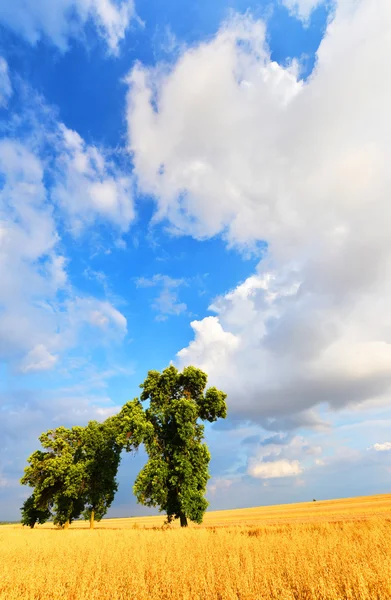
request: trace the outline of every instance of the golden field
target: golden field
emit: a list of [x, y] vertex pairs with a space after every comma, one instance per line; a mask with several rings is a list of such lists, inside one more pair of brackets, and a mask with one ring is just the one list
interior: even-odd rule
[[391, 600], [391, 494], [371, 497], [206, 513], [203, 526], [191, 526], [186, 531], [178, 528], [160, 529], [163, 517], [149, 517], [134, 519], [105, 519], [91, 532], [84, 523], [74, 523], [68, 531], [57, 530], [48, 525], [31, 530], [15, 526], [0, 526], [0, 600], [7, 600], [213, 600]]

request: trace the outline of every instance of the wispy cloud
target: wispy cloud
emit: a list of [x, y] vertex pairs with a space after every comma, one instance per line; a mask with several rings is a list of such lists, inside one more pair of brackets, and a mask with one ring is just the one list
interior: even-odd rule
[[43, 38], [48, 40], [63, 52], [67, 50], [71, 39], [83, 39], [85, 26], [89, 20], [94, 24], [96, 33], [104, 40], [110, 53], [117, 54], [119, 50], [119, 44], [124, 37], [131, 20], [135, 15], [133, 0], [122, 0], [118, 3], [114, 0], [58, 0], [54, 2], [47, 2], [43, 0], [35, 0], [27, 3], [22, 0], [15, 0], [11, 3], [7, 2], [0, 2], [0, 22], [12, 29], [30, 43], [35, 44]]
[[329, 4], [333, 3], [333, 0], [281, 0], [282, 4], [286, 6], [292, 14], [306, 23], [308, 21], [311, 14], [314, 9], [323, 4]]
[[177, 290], [182, 286], [188, 285], [185, 279], [177, 279], [166, 275], [156, 274], [151, 278], [139, 277], [136, 281], [136, 286], [140, 288], [147, 288], [156, 287], [160, 289], [159, 293], [154, 299], [152, 303], [152, 307], [158, 314], [156, 319], [161, 321], [165, 320], [170, 316], [177, 316], [187, 311], [187, 305], [179, 300], [179, 294]]
[[56, 171], [56, 181], [51, 193], [54, 200], [68, 216], [69, 224], [73, 233], [77, 235], [87, 226], [93, 224], [94, 220], [101, 219], [111, 222], [121, 231], [127, 231], [134, 217], [132, 179], [119, 171], [113, 162], [106, 158], [103, 151], [92, 145], [87, 145], [78, 133], [67, 128], [62, 124], [58, 125], [58, 143], [55, 167]]
[[9, 74], [8, 65], [5, 59], [0, 56], [0, 108], [6, 106], [9, 98], [11, 97], [13, 91]]
[[68, 129], [56, 119], [56, 112], [32, 91], [28, 96], [24, 84], [20, 83], [14, 94], [20, 93], [23, 103], [7, 113], [5, 133], [0, 143], [0, 358], [24, 375], [61, 367], [61, 360], [67, 352], [79, 344], [91, 340], [94, 331], [94, 344], [105, 344], [110, 341], [122, 340], [127, 331], [126, 319], [113, 304], [117, 301], [109, 297], [107, 285], [97, 298], [81, 292], [73, 284], [65, 248], [61, 241], [64, 228], [76, 235], [93, 226], [98, 219], [112, 227], [114, 239], [118, 237], [118, 232], [128, 228], [134, 214], [129, 178], [118, 169], [104, 151], [86, 143], [76, 132]]

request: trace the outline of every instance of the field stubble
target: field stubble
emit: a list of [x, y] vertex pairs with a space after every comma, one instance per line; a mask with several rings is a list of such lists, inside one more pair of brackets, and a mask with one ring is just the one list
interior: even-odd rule
[[[334, 503], [334, 512], [325, 505], [305, 509], [313, 514], [299, 522], [295, 510], [304, 510], [304, 505], [258, 509], [258, 524], [240, 525], [239, 513], [247, 524], [250, 510], [252, 519], [256, 521], [254, 509], [234, 513], [224, 521], [224, 513], [209, 513], [204, 527], [191, 527], [186, 530], [172, 529], [144, 528], [135, 521], [137, 528], [108, 529], [104, 527], [91, 531], [76, 527], [63, 531], [41, 527], [36, 530], [0, 527], [0, 600], [282, 600], [391, 600], [391, 533], [390, 496], [364, 500], [359, 504], [358, 499], [351, 500], [351, 511], [344, 512], [343, 504]], [[261, 518], [275, 509], [275, 520]]]

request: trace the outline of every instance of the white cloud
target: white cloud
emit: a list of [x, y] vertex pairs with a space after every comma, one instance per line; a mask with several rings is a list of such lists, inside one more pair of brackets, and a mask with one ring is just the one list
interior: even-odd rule
[[134, 215], [132, 196], [129, 189], [131, 181], [116, 164], [113, 153], [86, 143], [78, 134], [57, 121], [55, 111], [20, 81], [13, 93], [21, 95], [23, 112], [7, 113], [7, 121], [3, 123], [5, 135], [0, 142], [0, 359], [17, 371], [29, 374], [53, 368], [61, 369], [63, 360], [69, 350], [77, 348], [82, 352], [88, 351], [88, 345], [105, 344], [123, 339], [127, 332], [126, 318], [106, 298], [110, 293], [106, 285], [100, 298], [90, 297], [74, 288], [65, 246], [61, 238], [64, 228], [78, 234], [100, 221], [118, 238], [118, 232], [127, 230]]
[[[391, 349], [386, 341], [368, 339], [371, 330], [360, 320], [361, 305], [351, 313], [350, 320], [342, 323], [340, 316], [328, 306], [318, 305], [312, 294], [307, 295], [289, 282], [279, 281], [276, 274], [264, 288], [265, 276], [263, 272], [258, 277], [252, 276], [232, 292], [216, 300], [213, 307], [219, 316], [206, 318], [191, 324], [195, 334], [194, 340], [177, 354], [180, 364], [195, 364], [208, 371], [211, 381], [228, 391], [231, 414], [251, 418], [270, 426], [276, 418], [275, 426], [285, 417], [300, 413], [299, 423], [317, 424], [316, 416], [309, 412], [312, 407], [325, 403], [337, 408], [352, 403], [358, 403], [386, 392], [390, 383]], [[370, 305], [364, 309], [370, 315]]]
[[152, 308], [158, 312], [157, 320], [166, 320], [168, 316], [179, 315], [187, 310], [187, 305], [183, 302], [179, 301], [177, 289], [181, 286], [186, 285], [186, 281], [183, 279], [177, 279], [166, 275], [156, 274], [150, 279], [143, 277], [137, 278], [136, 283], [137, 287], [143, 287], [145, 288], [157, 286], [161, 288], [159, 293], [152, 303]]
[[327, 0], [282, 0], [282, 3], [288, 8], [291, 13], [304, 21], [308, 20], [313, 10], [325, 2]]
[[316, 465], [316, 459], [313, 460], [310, 458], [321, 454], [322, 450], [319, 446], [313, 446], [309, 444], [300, 436], [296, 436], [291, 439], [277, 436], [271, 438], [267, 438], [259, 445], [255, 455], [249, 458], [247, 469], [247, 473], [252, 477], [262, 479], [272, 479], [284, 477], [291, 477], [299, 475], [305, 470], [302, 461], [310, 461]]
[[131, 19], [134, 15], [134, 5], [132, 0], [55, 0], [36, 0], [27, 3], [23, 0], [15, 0], [11, 2], [0, 2], [0, 22], [24, 37], [30, 44], [35, 44], [41, 39], [48, 39], [62, 51], [67, 50], [70, 39], [80, 39], [83, 33], [83, 28], [88, 22], [92, 22], [100, 35], [105, 41], [110, 52], [117, 54], [120, 41], [124, 38]]
[[0, 108], [6, 106], [8, 101], [12, 94], [12, 87], [9, 75], [8, 65], [4, 58], [0, 57]]
[[78, 133], [60, 124], [59, 133], [57, 168], [57, 181], [52, 193], [53, 200], [61, 205], [62, 210], [67, 213], [70, 225], [74, 233], [79, 233], [86, 225], [90, 225], [98, 218], [110, 222], [115, 225], [122, 231], [127, 231], [131, 222], [134, 218], [134, 210], [132, 192], [132, 179], [120, 172], [112, 161], [106, 159], [103, 153], [94, 146], [88, 146]]
[[253, 459], [250, 463], [248, 473], [253, 477], [263, 479], [271, 479], [275, 478], [296, 476], [302, 473], [302, 468], [297, 460], [290, 461], [283, 459], [267, 462], [257, 462]]
[[229, 490], [236, 481], [233, 479], [221, 477], [215, 477], [209, 482], [208, 487], [208, 494], [213, 496], [217, 493], [221, 492], [225, 493], [229, 493]]
[[141, 190], [156, 197], [158, 219], [166, 219], [174, 231], [203, 239], [220, 233], [230, 244], [246, 250], [262, 240], [268, 243], [268, 253], [254, 275], [212, 304], [217, 316], [193, 322], [194, 340], [178, 354], [180, 364], [198, 364], [207, 370], [211, 380], [229, 392], [230, 413], [253, 419], [268, 427], [320, 423], [313, 407], [326, 404], [336, 409], [385, 396], [391, 392], [391, 222], [388, 196], [391, 183], [389, 164], [391, 84], [388, 61], [391, 50], [391, 5], [388, 0], [340, 0], [319, 48], [314, 72], [307, 81], [300, 81], [298, 65], [283, 67], [270, 60], [263, 24], [247, 16], [235, 18], [224, 25], [213, 39], [185, 51], [170, 71], [137, 66], [131, 71], [128, 104], [129, 144], [134, 154], [135, 171]]
[[201, 368], [211, 370], [212, 365], [223, 367], [238, 347], [240, 341], [232, 333], [224, 331], [217, 317], [208, 317], [200, 321], [194, 321], [190, 324], [195, 333], [195, 339], [190, 343], [188, 347], [181, 350], [178, 354], [180, 360], [184, 365], [192, 361]]
[[110, 302], [88, 297], [79, 297], [68, 279], [66, 258], [58, 251], [59, 239], [58, 228], [44, 183], [44, 166], [40, 157], [16, 140], [4, 139], [0, 141], [0, 299], [0, 360], [19, 367], [21, 372], [30, 373], [50, 369], [57, 365], [60, 353], [79, 344], [81, 335], [89, 326], [94, 328], [94, 344], [96, 344], [96, 329], [100, 330], [99, 340], [102, 344], [108, 339], [122, 339], [126, 333], [126, 319]]
[[67, 306], [71, 320], [79, 320], [77, 321], [88, 323], [94, 327], [102, 330], [108, 333], [110, 332], [116, 336], [123, 337], [127, 332], [127, 321], [123, 314], [112, 306], [108, 301], [100, 301], [94, 298], [74, 298]]
[[24, 363], [21, 367], [21, 371], [25, 373], [32, 372], [49, 370], [53, 368], [53, 367], [57, 361], [57, 356], [52, 355], [43, 344], [37, 344], [33, 349], [29, 351], [24, 361]]
[[391, 449], [391, 442], [387, 442], [383, 443], [375, 443], [372, 448], [376, 451], [379, 452], [390, 451]]
[[[51, 209], [46, 202], [46, 192], [43, 182], [43, 170], [39, 159], [17, 142], [3, 139], [0, 143], [0, 172], [4, 180], [0, 193], [0, 344], [0, 358], [5, 359], [12, 358], [22, 352], [28, 353], [34, 346], [45, 345], [50, 331], [54, 332], [56, 328], [56, 320], [51, 305], [57, 291], [56, 274], [53, 278], [52, 269], [58, 260], [56, 245], [58, 238]], [[46, 299], [46, 305], [39, 303], [42, 298]]]

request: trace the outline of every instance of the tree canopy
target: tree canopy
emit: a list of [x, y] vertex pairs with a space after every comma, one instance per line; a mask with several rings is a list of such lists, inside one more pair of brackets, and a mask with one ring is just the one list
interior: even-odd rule
[[204, 440], [204, 426], [200, 421], [212, 422], [226, 417], [226, 394], [213, 386], [206, 390], [207, 374], [194, 367], [187, 367], [181, 372], [171, 366], [161, 372], [151, 370], [141, 386], [142, 392], [140, 397], [126, 403], [118, 414], [101, 423], [90, 421], [86, 427], [59, 427], [43, 433], [39, 438], [43, 449], [35, 451], [29, 458], [21, 483], [34, 488], [33, 494], [26, 500], [22, 508], [22, 523], [31, 527], [52, 517], [55, 523], [66, 528], [71, 521], [83, 514], [93, 528], [95, 519], [100, 520], [106, 513], [114, 499], [118, 486], [116, 478], [122, 450], [131, 451], [144, 444], [149, 459], [137, 477], [133, 489], [138, 501], [147, 506], [155, 506], [166, 513], [168, 523], [179, 517], [181, 526], [186, 526], [189, 519], [200, 524], [208, 504], [205, 495], [209, 472], [210, 455]]
[[34, 494], [27, 498], [22, 507], [22, 517], [21, 521], [23, 525], [28, 526], [33, 529], [36, 523], [43, 524], [50, 518], [51, 514], [49, 508], [38, 508]]
[[80, 454], [81, 436], [82, 427], [75, 427], [71, 429], [61, 427], [42, 433], [39, 439], [44, 450], [37, 450], [28, 459], [29, 464], [26, 468], [20, 483], [34, 487], [34, 492], [32, 496], [35, 508], [42, 510], [54, 511], [54, 520], [56, 524], [64, 525], [79, 515], [82, 509], [80, 497], [81, 488], [80, 483], [81, 471], [77, 456]]
[[116, 477], [121, 456], [122, 444], [116, 440], [118, 434], [115, 422], [111, 421], [103, 423], [92, 421], [85, 427], [74, 427], [70, 429], [60, 427], [42, 434], [39, 438], [44, 451], [38, 450], [30, 456], [21, 482], [34, 488], [34, 493], [23, 507], [24, 521], [31, 526], [35, 514], [38, 523], [40, 512], [48, 518], [53, 513], [54, 522], [61, 526], [66, 526], [84, 512], [84, 517], [89, 518], [92, 528], [95, 519], [100, 520], [106, 513], [113, 500], [118, 487]]
[[227, 415], [226, 394], [213, 386], [205, 391], [208, 375], [194, 367], [186, 367], [181, 374], [173, 365], [161, 372], [150, 371], [142, 386], [141, 401], [149, 401], [149, 405], [144, 412], [145, 424], [143, 440], [149, 459], [135, 480], [134, 491], [138, 501], [146, 506], [157, 506], [166, 513], [168, 523], [179, 517], [181, 526], [186, 526], [188, 519], [200, 524], [208, 504], [205, 495], [209, 472], [210, 453], [204, 441], [204, 426], [199, 420], [212, 422]]
[[117, 440], [117, 430], [113, 422], [109, 421], [102, 424], [92, 420], [83, 430], [82, 437], [80, 464], [82, 477], [81, 481], [84, 506], [84, 517], [89, 519], [92, 528], [95, 520], [101, 520], [113, 502], [118, 486], [116, 478], [121, 456], [122, 445]]

